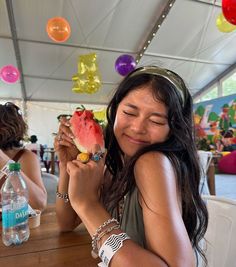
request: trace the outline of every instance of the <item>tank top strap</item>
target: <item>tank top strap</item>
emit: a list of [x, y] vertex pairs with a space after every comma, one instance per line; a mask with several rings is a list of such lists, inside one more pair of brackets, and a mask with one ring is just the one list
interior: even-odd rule
[[19, 162], [18, 161], [23, 154], [26, 150], [24, 149], [22, 149], [18, 151], [15, 155], [12, 160], [14, 160], [15, 162]]

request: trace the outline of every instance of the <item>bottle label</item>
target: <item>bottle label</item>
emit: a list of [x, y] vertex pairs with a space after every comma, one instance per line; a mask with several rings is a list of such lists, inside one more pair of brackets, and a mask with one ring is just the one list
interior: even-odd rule
[[10, 209], [11, 205], [4, 206], [2, 210], [2, 226], [5, 228], [13, 227], [26, 221], [27, 221], [28, 217], [28, 206], [27, 202], [24, 206], [19, 209]]

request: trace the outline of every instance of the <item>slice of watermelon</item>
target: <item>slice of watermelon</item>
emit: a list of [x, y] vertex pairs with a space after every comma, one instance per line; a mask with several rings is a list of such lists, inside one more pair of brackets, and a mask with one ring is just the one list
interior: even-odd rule
[[74, 113], [70, 120], [72, 133], [74, 134], [75, 138], [74, 137], [74, 142], [79, 151], [82, 152], [86, 153], [91, 152], [91, 150], [94, 144], [98, 144], [101, 148], [102, 152], [104, 149], [104, 142], [103, 131], [100, 125], [94, 120], [94, 116], [92, 111], [90, 110], [82, 109], [74, 112]]

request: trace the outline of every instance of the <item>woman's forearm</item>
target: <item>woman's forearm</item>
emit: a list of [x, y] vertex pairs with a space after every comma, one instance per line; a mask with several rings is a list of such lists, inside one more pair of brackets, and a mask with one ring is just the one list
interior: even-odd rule
[[[109, 266], [114, 267], [118, 267], [125, 266], [130, 267], [145, 266], [168, 267], [167, 263], [157, 255], [141, 247], [131, 240], [131, 239], [124, 242], [122, 248], [118, 250], [113, 257]], [[83, 207], [80, 206], [74, 203], [74, 207], [76, 211], [80, 214], [82, 220], [91, 237], [103, 223], [109, 219], [111, 219], [110, 215], [100, 203], [91, 203]], [[111, 232], [109, 232], [103, 236], [99, 242], [99, 248], [104, 243], [107, 238], [113, 234], [119, 234], [123, 232], [121, 229], [116, 229]]]
[[[70, 231], [76, 228], [81, 222], [81, 221], [76, 213], [73, 209], [70, 203], [70, 201], [65, 201], [65, 199], [56, 197], [56, 208], [57, 220], [61, 231]], [[68, 194], [69, 175], [68, 174], [66, 170], [66, 165], [64, 165], [60, 163], [60, 167], [59, 169], [60, 175], [57, 190], [60, 194]]]
[[28, 177], [22, 172], [21, 173], [26, 183], [28, 189], [29, 197], [29, 203], [32, 208], [41, 210], [45, 209], [45, 208], [47, 204], [47, 193], [45, 189], [40, 187], [39, 185], [35, 183]]

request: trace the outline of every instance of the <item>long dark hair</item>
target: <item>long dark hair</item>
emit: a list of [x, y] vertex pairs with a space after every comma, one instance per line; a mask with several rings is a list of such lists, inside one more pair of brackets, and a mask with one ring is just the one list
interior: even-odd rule
[[27, 125], [24, 120], [22, 116], [22, 114], [18, 106], [11, 102], [8, 102], [3, 105], [0, 105], [0, 149], [7, 150], [7, 149], [11, 149], [14, 147], [22, 147], [23, 143], [22, 142], [27, 131]]
[[[176, 74], [168, 70], [161, 69], [161, 74], [147, 71], [141, 69], [136, 70], [125, 78], [119, 86], [109, 104], [107, 110], [107, 117], [108, 123], [105, 132], [105, 140], [107, 151], [106, 163], [107, 171], [112, 178], [108, 189], [104, 188], [104, 202], [108, 209], [114, 209], [125, 195], [133, 190], [135, 186], [135, 182], [133, 170], [136, 160], [143, 154], [149, 151], [160, 151], [168, 157], [176, 171], [178, 188], [181, 195], [182, 203], [182, 217], [191, 242], [193, 247], [201, 254], [205, 261], [207, 261], [199, 245], [199, 242], [205, 234], [208, 222], [208, 215], [206, 207], [199, 194], [200, 170], [193, 130], [192, 107], [192, 98], [183, 80]], [[118, 106], [124, 97], [130, 92], [144, 85], [147, 85], [152, 88], [154, 97], [164, 103], [168, 109], [168, 122], [170, 129], [170, 133], [169, 137], [165, 142], [153, 144], [140, 150], [126, 163], [124, 161], [124, 155], [118, 144], [113, 131], [114, 123]], [[167, 74], [165, 77], [165, 70]]]

